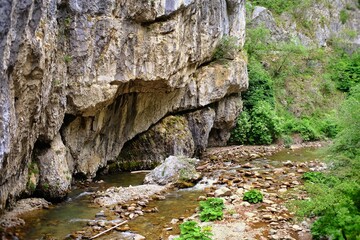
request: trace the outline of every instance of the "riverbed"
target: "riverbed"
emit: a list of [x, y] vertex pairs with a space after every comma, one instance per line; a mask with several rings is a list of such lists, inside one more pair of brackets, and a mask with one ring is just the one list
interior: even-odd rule
[[[286, 149], [268, 154], [261, 154], [254, 158], [233, 158], [234, 151], [241, 151], [235, 149], [230, 151], [232, 155], [216, 152], [212, 153], [202, 160], [201, 165], [207, 167], [200, 167], [204, 175], [209, 179], [213, 178], [216, 183], [203, 192], [196, 188], [183, 190], [173, 190], [165, 194], [165, 198], [151, 201], [146, 208], [157, 208], [156, 212], [147, 213], [129, 221], [125, 232], [115, 230], [100, 239], [128, 239], [129, 233], [139, 234], [149, 239], [166, 239], [170, 235], [175, 235], [179, 233], [178, 225], [185, 219], [195, 214], [199, 196], [205, 197], [214, 196], [215, 190], [227, 186], [231, 191], [231, 195], [223, 196], [227, 203], [227, 211], [223, 222], [215, 223], [213, 227], [216, 239], [223, 239], [222, 231], [216, 232], [219, 227], [226, 229], [225, 222], [231, 230], [232, 223], [242, 223], [244, 227], [241, 232], [227, 232], [234, 235], [232, 239], [236, 239], [236, 235], [241, 239], [245, 236], [260, 239], [260, 237], [266, 238], [273, 234], [289, 235], [294, 239], [305, 239], [305, 235], [309, 232], [307, 227], [302, 226], [294, 230], [292, 216], [282, 204], [293, 196], [284, 197], [284, 193], [295, 192], [301, 188], [301, 174], [313, 167], [319, 167], [324, 156], [318, 149], [310, 148], [303, 148], [295, 150]], [[64, 239], [83, 229], [99, 212], [103, 211], [108, 220], [116, 220], [113, 214], [106, 214], [110, 210], [93, 204], [91, 193], [115, 186], [135, 186], [141, 184], [146, 173], [119, 173], [106, 176], [102, 176], [92, 183], [85, 183], [72, 191], [66, 201], [46, 209], [34, 211], [21, 216], [26, 222], [25, 227], [15, 229], [18, 239]], [[266, 199], [265, 203], [255, 206], [246, 204], [241, 201], [241, 193], [251, 188], [257, 188], [263, 191]], [[285, 233], [277, 230], [281, 227], [290, 230]], [[267, 208], [272, 208], [273, 212], [266, 212]]]

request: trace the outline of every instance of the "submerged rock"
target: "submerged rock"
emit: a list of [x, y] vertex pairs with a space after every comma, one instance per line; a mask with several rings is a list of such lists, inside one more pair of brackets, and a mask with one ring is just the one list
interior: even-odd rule
[[94, 202], [102, 206], [110, 206], [116, 204], [122, 204], [128, 202], [132, 200], [139, 200], [144, 201], [143, 199], [149, 198], [151, 195], [158, 194], [167, 189], [163, 186], [155, 185], [138, 185], [140, 186], [118, 187], [112, 187], [104, 191], [95, 193], [95, 197]]
[[164, 162], [164, 163], [157, 167], [151, 172], [147, 174], [144, 180], [145, 183], [154, 183], [162, 185], [171, 184], [181, 187], [188, 187], [193, 186], [193, 184], [197, 182], [201, 178], [201, 174], [196, 171], [195, 166], [197, 159], [180, 156], [169, 156]]

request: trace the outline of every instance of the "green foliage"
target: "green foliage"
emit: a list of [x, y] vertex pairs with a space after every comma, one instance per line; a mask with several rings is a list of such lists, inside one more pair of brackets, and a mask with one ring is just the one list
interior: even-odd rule
[[337, 83], [337, 88], [342, 91], [349, 92], [350, 88], [360, 83], [360, 50], [350, 55], [343, 53], [338, 57], [333, 59], [329, 67], [331, 74], [331, 79]]
[[277, 116], [274, 110], [268, 102], [261, 101], [256, 104], [252, 110], [251, 115], [252, 122], [250, 134], [248, 138], [249, 143], [270, 144], [273, 143], [280, 134], [281, 133], [280, 120]]
[[258, 190], [252, 189], [254, 190], [250, 190], [244, 193], [243, 201], [244, 199], [244, 201], [248, 201], [250, 203], [258, 203], [263, 201], [263, 194]]
[[31, 193], [35, 191], [36, 187], [35, 183], [29, 180], [28, 180], [27, 184], [26, 188], [27, 186], [27, 190], [31, 192]]
[[218, 45], [215, 50], [213, 54], [213, 58], [214, 60], [233, 59], [238, 51], [240, 50], [239, 46], [237, 45], [237, 41], [238, 41], [237, 37], [231, 36], [223, 36], [223, 37]]
[[340, 22], [343, 24], [345, 24], [347, 21], [349, 17], [349, 16], [348, 12], [344, 9], [343, 8], [340, 12]]
[[35, 162], [31, 162], [28, 168], [28, 171], [29, 175], [32, 174], [36, 175], [39, 174], [39, 168], [37, 163]]
[[273, 106], [274, 104], [274, 98], [273, 81], [269, 73], [264, 68], [262, 64], [254, 58], [250, 58], [248, 65], [249, 86], [248, 90], [244, 93], [243, 97], [244, 101], [244, 108], [250, 109], [254, 107], [257, 103], [261, 101], [265, 101], [269, 103]]
[[356, 156], [360, 155], [360, 116], [360, 83], [358, 85], [352, 88], [348, 97], [344, 102], [341, 109], [339, 113], [338, 125], [341, 130], [334, 142], [332, 149], [333, 152], [340, 152], [351, 158], [355, 158]]
[[350, 94], [343, 104], [339, 115], [338, 124], [340, 131], [334, 140], [334, 144], [330, 148], [332, 167], [329, 173], [322, 173], [310, 172], [303, 175], [304, 180], [306, 180], [306, 188], [311, 200], [303, 201], [298, 201], [294, 203], [299, 216], [317, 217], [311, 229], [314, 239], [320, 239], [324, 237], [332, 239], [360, 239], [360, 139], [360, 135], [359, 131], [360, 127], [360, 83], [350, 90]]
[[244, 48], [245, 48], [247, 52], [250, 57], [254, 57], [256, 59], [260, 58], [260, 57], [271, 49], [271, 47], [269, 43], [270, 33], [269, 29], [268, 29], [263, 26], [252, 29], [247, 29], [246, 34], [246, 39]]
[[305, 180], [310, 182], [315, 183], [323, 182], [324, 177], [323, 173], [319, 172], [307, 172], [303, 174], [302, 178]]
[[318, 140], [320, 139], [320, 136], [317, 130], [314, 126], [315, 123], [309, 119], [307, 118], [306, 118], [298, 120], [296, 125], [293, 129], [293, 131], [300, 134], [303, 140], [307, 141]]
[[274, 110], [269, 103], [264, 101], [260, 101], [252, 108], [250, 113], [246, 110], [238, 117], [237, 121], [237, 125], [232, 133], [230, 141], [234, 143], [245, 144], [270, 144], [274, 142], [281, 133], [280, 119], [277, 116]]
[[65, 62], [66, 63], [70, 63], [72, 60], [72, 56], [68, 55], [64, 55], [64, 58], [63, 58]]
[[194, 221], [189, 221], [185, 222], [180, 225], [180, 232], [181, 230], [180, 237], [178, 238], [175, 239], [177, 240], [211, 240], [210, 236], [212, 236], [211, 231], [211, 229], [207, 228], [201, 229], [201, 227]]
[[236, 127], [232, 130], [230, 140], [229, 140], [231, 143], [244, 144], [248, 142], [248, 137], [250, 136], [251, 132], [250, 133], [251, 129], [250, 114], [245, 110], [239, 115], [236, 121]]
[[253, 0], [250, 2], [254, 5], [258, 5], [263, 6], [276, 13], [276, 14], [280, 14], [284, 12], [294, 8], [298, 5], [300, 1], [296, 0]]
[[223, 209], [225, 208], [224, 204], [223, 199], [219, 198], [208, 198], [208, 199], [204, 201], [200, 201], [200, 220], [203, 221], [210, 221], [221, 220], [223, 217]]

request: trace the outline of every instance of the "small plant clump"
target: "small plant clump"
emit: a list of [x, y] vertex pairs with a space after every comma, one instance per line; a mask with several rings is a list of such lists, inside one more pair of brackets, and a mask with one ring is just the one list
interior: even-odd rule
[[208, 199], [204, 201], [200, 201], [200, 220], [203, 221], [209, 221], [222, 220], [223, 218], [223, 209], [225, 208], [224, 204], [223, 199], [219, 198], [208, 198]]
[[189, 221], [182, 223], [180, 226], [180, 237], [175, 239], [178, 240], [211, 240], [210, 236], [212, 236], [211, 229], [211, 227], [204, 227], [203, 229], [199, 226], [197, 222], [193, 221]]
[[243, 199], [243, 200], [248, 202], [251, 203], [258, 203], [263, 201], [263, 194], [258, 190], [252, 189], [254, 190], [250, 190], [246, 192], [245, 193]]
[[221, 40], [219, 44], [215, 50], [213, 54], [213, 59], [218, 60], [229, 59], [233, 59], [236, 54], [239, 50], [239, 46], [237, 44], [237, 38], [233, 36], [224, 36]]

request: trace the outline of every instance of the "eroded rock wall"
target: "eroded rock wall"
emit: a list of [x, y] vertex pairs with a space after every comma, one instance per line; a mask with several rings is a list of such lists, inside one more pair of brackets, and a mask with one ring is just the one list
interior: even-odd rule
[[[0, 19], [0, 92], [0, 203], [1, 209], [25, 191], [28, 181], [29, 165], [39, 165], [38, 189], [45, 185], [53, 188], [47, 195], [61, 195], [68, 190], [72, 176], [79, 174], [93, 178], [98, 170], [117, 158], [125, 142], [144, 131], [167, 115], [185, 111], [194, 111], [212, 105], [217, 113], [214, 122], [220, 127], [223, 118], [230, 125], [235, 113], [222, 111], [220, 106], [226, 102], [239, 102], [238, 93], [247, 89], [246, 61], [240, 53], [223, 62], [212, 62], [213, 51], [225, 35], [235, 36], [240, 47], [244, 44], [245, 24], [244, 0], [154, 0], [150, 1], [110, 0], [54, 0], [46, 1], [26, 0], [3, 1], [0, 7], [1, 15], [6, 17]], [[57, 180], [65, 179], [62, 185]], [[51, 173], [53, 178], [45, 177]]]

